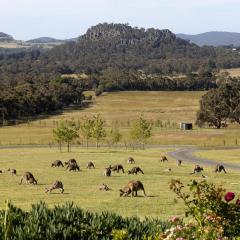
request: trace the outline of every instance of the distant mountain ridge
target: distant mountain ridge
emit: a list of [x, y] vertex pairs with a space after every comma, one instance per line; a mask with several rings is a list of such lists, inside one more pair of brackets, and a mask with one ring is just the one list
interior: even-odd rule
[[176, 34], [176, 36], [185, 40], [189, 40], [192, 43], [194, 43], [200, 46], [208, 45], [211, 46], [221, 46], [232, 45], [236, 47], [240, 46], [240, 33], [232, 32], [224, 32], [216, 31], [212, 31], [210, 32], [209, 32], [193, 35], [184, 34], [180, 33], [181, 34]]
[[7, 41], [14, 41], [14, 38], [12, 36], [2, 32], [0, 32], [0, 42]]
[[38, 37], [40, 38], [32, 39], [25, 42], [32, 43], [41, 43], [39, 44], [48, 43], [61, 42], [65, 40], [61, 40], [49, 37]]

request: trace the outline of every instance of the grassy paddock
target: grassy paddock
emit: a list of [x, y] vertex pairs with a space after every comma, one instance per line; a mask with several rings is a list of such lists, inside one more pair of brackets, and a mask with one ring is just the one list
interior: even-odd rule
[[230, 150], [212, 150], [198, 151], [193, 155], [203, 158], [207, 158], [213, 161], [216, 161], [225, 163], [240, 164], [240, 149], [232, 149]]
[[188, 121], [195, 123], [196, 113], [199, 108], [199, 100], [205, 92], [177, 91], [172, 92], [168, 91], [137, 91], [133, 92], [122, 92], [108, 93], [102, 96], [95, 98], [92, 105], [88, 108], [76, 110], [66, 110], [61, 114], [47, 117], [41, 120], [34, 121], [24, 124], [0, 128], [0, 144], [4, 145], [21, 144], [47, 144], [53, 141], [52, 134], [52, 130], [60, 120], [66, 120], [81, 121], [84, 116], [91, 116], [95, 114], [100, 114], [106, 121], [106, 126], [109, 130], [113, 125], [117, 125], [128, 142], [129, 136], [129, 132], [132, 122], [142, 114], [146, 118], [153, 121], [153, 136], [150, 140], [150, 144], [191, 144], [204, 146], [227, 145], [235, 145], [237, 139], [240, 144], [240, 125], [232, 125], [226, 129], [199, 129], [194, 126], [194, 131], [183, 131], [179, 130], [179, 121]]
[[[171, 149], [161, 149], [131, 150], [107, 149], [101, 148], [97, 150], [94, 148], [86, 149], [74, 148], [71, 154], [66, 152], [61, 153], [55, 148], [22, 148], [20, 149], [1, 149], [0, 159], [2, 174], [0, 174], [0, 190], [1, 194], [0, 203], [0, 208], [4, 208], [4, 200], [9, 199], [16, 205], [24, 209], [29, 209], [32, 204], [42, 200], [47, 202], [51, 208], [52, 205], [62, 203], [66, 201], [73, 201], [78, 205], [87, 210], [95, 212], [106, 211], [112, 211], [125, 216], [129, 216], [136, 215], [140, 217], [149, 216], [158, 217], [165, 219], [173, 215], [180, 215], [184, 213], [184, 210], [182, 202], [175, 203], [175, 196], [169, 189], [169, 182], [173, 179], [180, 179], [187, 184], [192, 179], [202, 179], [201, 176], [194, 176], [189, 174], [193, 168], [193, 164], [185, 164], [183, 161], [183, 167], [177, 167], [175, 160], [169, 159], [169, 163], [159, 163], [159, 157], [163, 154], [167, 154]], [[222, 184], [230, 190], [240, 192], [240, 187], [236, 180], [240, 175], [239, 173], [233, 172], [226, 175], [222, 174], [214, 174], [211, 167], [204, 167], [204, 174], [207, 175], [209, 180], [218, 184]], [[113, 176], [109, 178], [103, 176], [103, 169], [109, 165], [118, 163], [123, 165], [126, 171], [134, 165], [127, 165], [125, 160], [132, 155], [136, 161], [136, 166], [140, 166], [146, 174], [142, 175], [133, 176], [126, 173], [113, 173]], [[146, 192], [149, 197], [127, 198], [119, 198], [119, 189], [125, 186], [129, 180], [137, 180], [141, 180], [144, 184]], [[51, 168], [50, 165], [55, 159], [67, 160], [75, 157], [82, 169], [80, 172], [69, 172], [64, 170], [64, 168]], [[23, 171], [31, 171], [37, 179], [39, 184], [35, 186], [23, 184], [18, 186]], [[65, 192], [61, 195], [57, 190], [50, 194], [44, 194], [45, 187], [57, 179], [64, 183]], [[103, 183], [107, 184], [112, 190], [108, 192], [102, 192], [98, 190], [98, 186]], [[95, 163], [96, 169], [92, 170], [86, 169], [86, 163], [90, 160]], [[16, 168], [18, 172], [18, 176], [13, 176], [5, 170], [9, 168]], [[172, 168], [172, 172], [164, 172], [163, 170], [170, 167]], [[142, 196], [142, 192], [138, 193]]]
[[222, 72], [228, 72], [231, 77], [240, 77], [240, 68], [234, 68], [230, 69], [224, 69], [220, 71]]

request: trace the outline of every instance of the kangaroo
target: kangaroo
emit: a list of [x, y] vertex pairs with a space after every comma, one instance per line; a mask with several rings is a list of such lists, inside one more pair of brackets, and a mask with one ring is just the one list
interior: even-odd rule
[[28, 172], [24, 172], [22, 176], [19, 184], [21, 185], [24, 178], [26, 182], [26, 184], [30, 183], [28, 184], [37, 184], [37, 181], [34, 177], [32, 173]]
[[50, 193], [52, 190], [56, 189], [60, 189], [60, 193], [63, 193], [64, 192], [63, 183], [60, 181], [56, 180], [55, 182], [48, 187], [46, 189], [45, 193], [49, 193], [48, 192]]
[[95, 169], [95, 167], [93, 163], [93, 161], [92, 163], [91, 161], [87, 163], [87, 168], [90, 169], [92, 168]]
[[137, 196], [137, 192], [138, 190], [142, 190], [144, 194], [144, 196], [147, 196], [145, 192], [144, 186], [143, 186], [142, 182], [138, 181], [135, 181], [134, 180], [130, 181], [123, 189], [120, 189], [120, 197], [123, 196], [127, 196], [131, 193], [132, 193], [132, 197]]
[[130, 164], [134, 164], [135, 162], [135, 160], [131, 157], [130, 156], [127, 160], [127, 163]]
[[113, 171], [116, 171], [118, 174], [121, 169], [124, 174], [124, 169], [122, 165], [116, 164], [118, 165], [111, 166], [110, 164], [109, 168]]
[[177, 160], [177, 165], [180, 166], [182, 165], [182, 160]]
[[74, 159], [70, 159], [69, 161], [65, 162], [65, 166], [68, 166], [70, 164], [75, 164], [73, 163], [77, 164], [77, 161]]
[[106, 176], [110, 177], [111, 175], [111, 168], [107, 167], [109, 168], [105, 168], [103, 175]]
[[77, 164], [73, 164], [68, 166], [69, 171], [76, 171], [76, 170], [80, 171], [80, 168]]
[[12, 175], [12, 176], [17, 174], [17, 173], [16, 169], [10, 169], [10, 168], [6, 171], [10, 171]]
[[201, 165], [195, 165], [195, 167], [193, 173], [189, 173], [191, 174], [200, 173], [202, 170], [203, 172], [203, 168], [199, 166]]
[[168, 161], [167, 157], [165, 156], [161, 156], [160, 162], [163, 162]]
[[107, 185], [103, 183], [103, 184], [99, 186], [99, 190], [102, 191], [107, 191], [111, 190]]
[[63, 163], [59, 160], [55, 160], [51, 165], [51, 167], [60, 167], [60, 166], [64, 167]]
[[171, 172], [173, 170], [171, 168], [167, 168], [167, 169], [162, 170], [165, 172]]
[[69, 169], [69, 171], [75, 170], [74, 171], [78, 170], [79, 172], [80, 168], [77, 163], [75, 159], [71, 159], [67, 162], [65, 162], [65, 165], [67, 165], [66, 171], [67, 170]]
[[227, 173], [224, 166], [222, 165], [220, 165], [218, 164], [215, 169], [215, 173], [220, 172], [224, 171], [222, 172]]
[[128, 174], [138, 174], [138, 172], [141, 172], [143, 175], [144, 173], [141, 169], [140, 167], [133, 167], [132, 169], [128, 171]]

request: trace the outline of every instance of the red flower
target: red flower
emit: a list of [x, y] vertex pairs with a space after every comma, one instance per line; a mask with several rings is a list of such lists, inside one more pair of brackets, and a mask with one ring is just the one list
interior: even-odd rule
[[234, 199], [235, 195], [236, 194], [232, 192], [228, 192], [225, 196], [226, 197], [224, 197], [227, 202], [228, 202]]
[[236, 204], [240, 206], [240, 199], [237, 199]]

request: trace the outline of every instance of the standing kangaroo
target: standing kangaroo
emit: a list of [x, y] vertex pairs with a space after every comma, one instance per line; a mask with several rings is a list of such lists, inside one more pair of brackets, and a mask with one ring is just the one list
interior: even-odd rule
[[132, 169], [128, 171], [128, 174], [138, 174], [138, 172], [141, 172], [143, 175], [144, 173], [141, 169], [140, 167], [133, 167]]
[[51, 167], [60, 167], [60, 166], [64, 167], [63, 163], [61, 163], [63, 162], [59, 160], [55, 160], [51, 165]]
[[12, 175], [12, 176], [17, 174], [17, 173], [16, 169], [10, 169], [10, 168], [6, 171], [10, 171]]
[[182, 165], [182, 160], [177, 160], [177, 165], [180, 166]]
[[118, 164], [113, 166], [110, 165], [109, 167], [112, 171], [116, 171], [118, 174], [120, 170], [124, 173], [124, 169], [122, 165]]
[[127, 196], [131, 193], [132, 193], [132, 197], [137, 196], [137, 192], [138, 190], [142, 190], [144, 194], [144, 196], [147, 196], [145, 192], [144, 186], [143, 185], [141, 181], [137, 181], [133, 180], [131, 181], [122, 189], [120, 189], [120, 197], [122, 196], [126, 197]]
[[168, 161], [167, 157], [165, 156], [161, 156], [160, 162], [163, 162]]
[[60, 193], [63, 193], [64, 192], [63, 183], [60, 181], [56, 180], [55, 182], [48, 187], [46, 189], [45, 193], [49, 193], [48, 192], [50, 193], [52, 190], [56, 189], [60, 189]]
[[109, 177], [111, 176], [111, 168], [107, 167], [109, 168], [105, 168], [103, 175]]
[[26, 182], [26, 184], [30, 183], [28, 184], [37, 184], [37, 181], [34, 177], [32, 173], [28, 172], [24, 172], [22, 176], [19, 184], [21, 185], [24, 178]]

